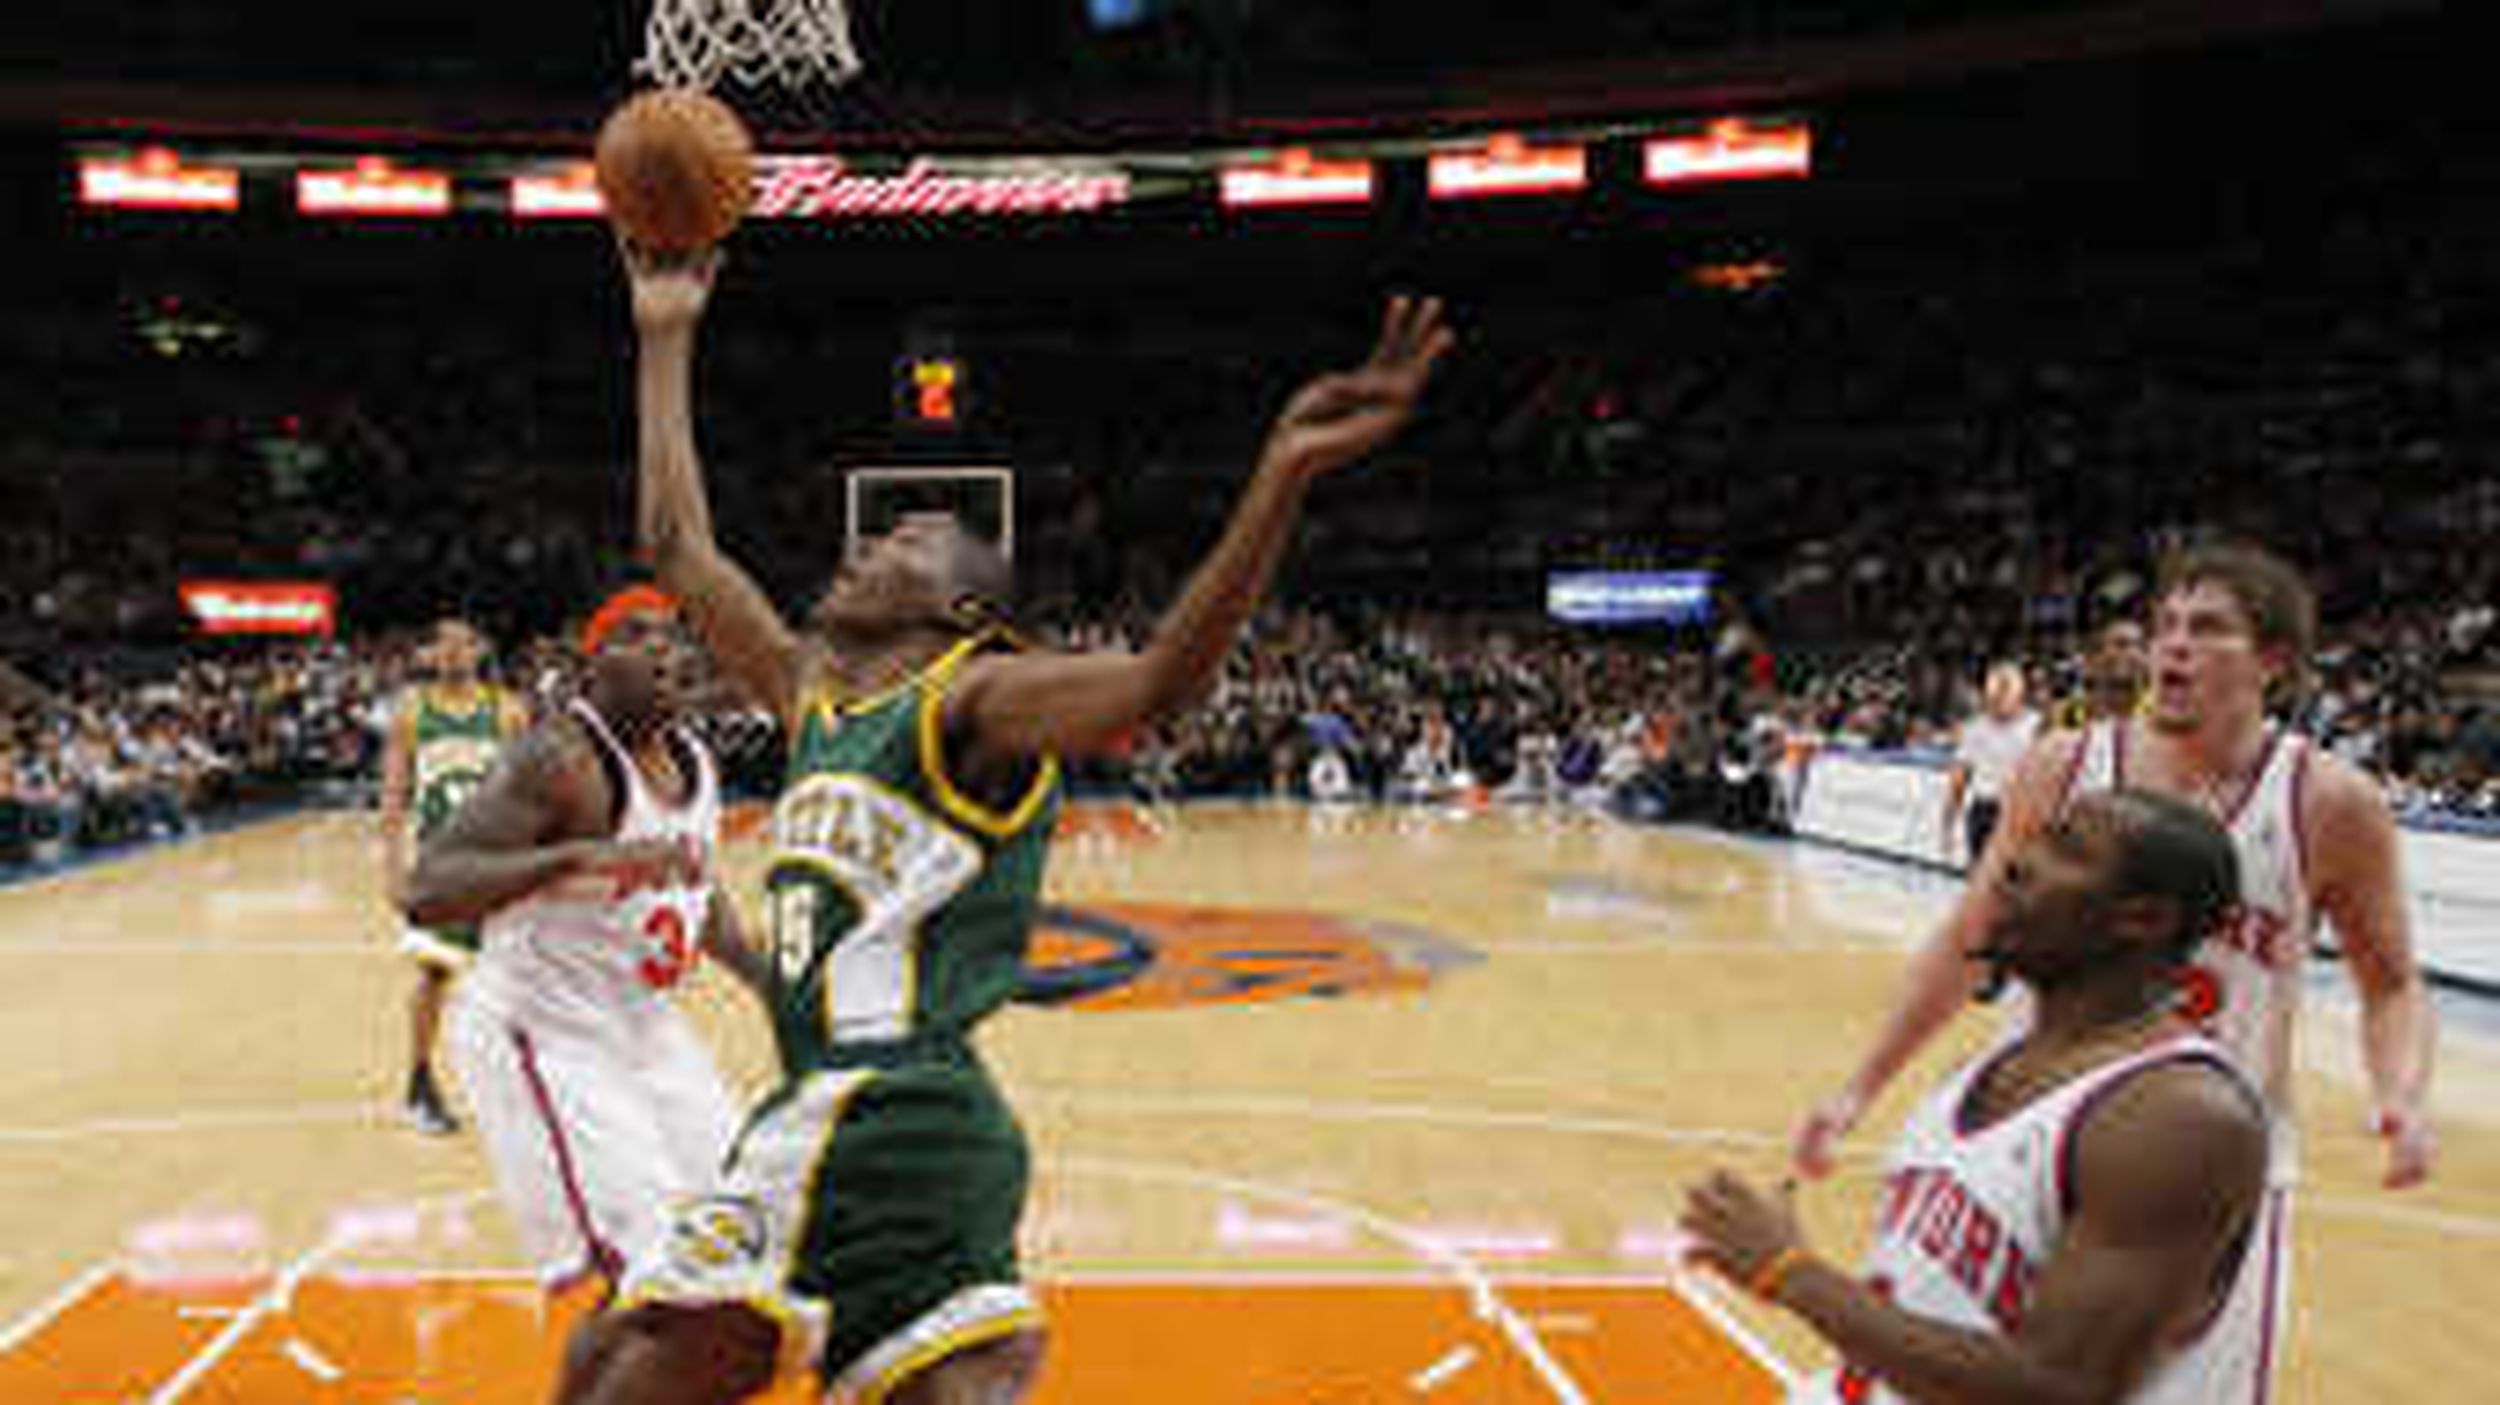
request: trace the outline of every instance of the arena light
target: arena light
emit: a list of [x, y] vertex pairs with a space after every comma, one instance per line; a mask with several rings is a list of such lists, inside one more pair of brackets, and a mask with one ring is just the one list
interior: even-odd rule
[[363, 157], [346, 169], [305, 170], [296, 175], [297, 212], [312, 216], [440, 216], [451, 212], [451, 177], [444, 172], [400, 169], [383, 157]]
[[205, 633], [213, 635], [331, 635], [336, 629], [336, 596], [333, 587], [319, 582], [262, 582], [194, 581], [180, 584], [179, 593], [186, 610]]
[[240, 173], [236, 168], [186, 165], [173, 151], [155, 146], [126, 157], [89, 157], [78, 162], [78, 200], [89, 207], [158, 210], [233, 211], [240, 207]]
[[1687, 280], [1695, 286], [1722, 292], [1743, 293], [1775, 285], [1785, 277], [1786, 267], [1774, 260], [1756, 259], [1751, 261], [1710, 263], [1694, 267], [1687, 273]]
[[1801, 122], [1750, 123], [1739, 118], [1710, 122], [1700, 133], [1659, 137], [1644, 143], [1644, 177], [1652, 187], [1737, 180], [1806, 178], [1812, 171], [1812, 136], [1810, 128]]
[[929, 158], [916, 158], [898, 173], [876, 174], [854, 171], [837, 155], [760, 157], [754, 214], [765, 217], [804, 218], [906, 218], [953, 215], [1040, 215], [1086, 213], [1126, 204], [1132, 195], [1130, 174], [1114, 166], [1076, 162], [1019, 162], [993, 169], [947, 170]]
[[510, 212], [517, 218], [534, 219], [597, 218], [604, 213], [604, 204], [596, 185], [595, 166], [583, 161], [554, 172], [525, 173], [513, 176], [508, 183]]
[[1313, 206], [1367, 204], [1375, 197], [1375, 163], [1363, 160], [1319, 161], [1306, 149], [1287, 150], [1272, 162], [1224, 167], [1220, 174], [1220, 202], [1228, 208]]
[[1428, 191], [1434, 199], [1458, 199], [1508, 195], [1563, 193], [1584, 189], [1588, 183], [1586, 147], [1576, 144], [1532, 147], [1516, 134], [1495, 135], [1480, 149], [1433, 154], [1428, 165]]

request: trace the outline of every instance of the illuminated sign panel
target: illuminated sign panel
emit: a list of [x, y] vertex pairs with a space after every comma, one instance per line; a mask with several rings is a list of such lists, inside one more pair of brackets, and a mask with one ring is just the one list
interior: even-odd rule
[[240, 172], [232, 167], [186, 166], [170, 149], [151, 148], [130, 157], [87, 157], [77, 162], [78, 198], [82, 205], [106, 208], [169, 210], [234, 211], [240, 204]]
[[336, 594], [330, 585], [314, 582], [239, 582], [193, 581], [179, 585], [182, 602], [203, 633], [214, 635], [331, 635], [336, 629]]
[[595, 167], [585, 161], [554, 172], [522, 173], [511, 178], [508, 184], [510, 211], [518, 219], [567, 218], [595, 218], [604, 215], [604, 203], [596, 186]]
[[1376, 184], [1374, 163], [1364, 160], [1318, 161], [1306, 150], [1287, 151], [1272, 163], [1224, 167], [1220, 174], [1220, 199], [1225, 206], [1233, 208], [1367, 204], [1373, 199]]
[[[1536, 138], [1505, 132], [1421, 152], [1402, 140], [1351, 141], [1323, 156], [1302, 148], [1254, 151], [1183, 148], [1095, 154], [856, 156], [822, 151], [759, 156], [753, 214], [764, 219], [899, 221], [921, 219], [1079, 216], [1144, 204], [1202, 202], [1212, 195], [1222, 209], [1367, 207], [1383, 200], [1391, 165], [1418, 161], [1434, 201], [1584, 193], [1592, 189], [1592, 144], [1615, 139], [1611, 131], [1577, 130]], [[542, 153], [443, 153], [405, 168], [379, 153], [348, 161], [309, 151], [176, 152], [167, 145], [118, 150], [100, 144], [71, 155], [77, 202], [86, 207], [229, 211], [240, 207], [242, 172], [267, 168], [290, 172], [298, 212], [306, 216], [446, 217], [461, 207], [459, 181], [475, 186], [479, 213], [496, 208], [515, 220], [593, 221], [605, 213], [590, 162]], [[1679, 123], [1654, 130], [1641, 142], [1643, 178], [1652, 189], [1724, 181], [1806, 177], [1813, 172], [1813, 133], [1801, 119], [1774, 116]]]
[[1662, 623], [1682, 626], [1709, 622], [1716, 576], [1708, 570], [1666, 571], [1556, 572], [1549, 575], [1547, 595], [1548, 616], [1569, 623], [1602, 624]]
[[1457, 199], [1507, 195], [1562, 193], [1584, 189], [1588, 182], [1586, 148], [1575, 144], [1531, 148], [1515, 135], [1495, 136], [1480, 150], [1438, 153], [1429, 158], [1428, 187], [1434, 199]]
[[911, 388], [915, 417], [922, 423], [935, 426], [953, 425], [957, 420], [959, 410], [957, 398], [961, 375], [960, 364], [949, 358], [918, 358], [911, 364]]
[[304, 215], [336, 215], [439, 216], [451, 212], [451, 178], [443, 172], [398, 169], [382, 158], [368, 156], [346, 170], [308, 170], [297, 173], [297, 210]]
[[1802, 123], [1752, 124], [1736, 118], [1713, 122], [1698, 134], [1665, 136], [1647, 141], [1644, 150], [1644, 177], [1651, 186], [1664, 186], [1753, 179], [1805, 178], [1812, 173], [1812, 141], [1810, 129]]
[[1123, 205], [1131, 197], [1131, 176], [1114, 166], [1073, 163], [1003, 163], [995, 170], [950, 171], [925, 158], [915, 159], [899, 173], [875, 174], [852, 170], [838, 155], [761, 157], [754, 213], [759, 216], [797, 218], [906, 218], [937, 215], [1039, 215], [1086, 213]]

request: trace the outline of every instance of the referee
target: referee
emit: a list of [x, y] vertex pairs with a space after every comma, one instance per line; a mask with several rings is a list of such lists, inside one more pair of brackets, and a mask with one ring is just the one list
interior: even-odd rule
[[2003, 791], [2039, 727], [2039, 716], [2026, 708], [2026, 680], [2020, 664], [2001, 661], [1990, 668], [1984, 678], [1981, 710], [1960, 726], [1948, 780], [1942, 831], [1947, 848], [1958, 820], [1966, 840], [1965, 867], [1978, 862], [1999, 819]]

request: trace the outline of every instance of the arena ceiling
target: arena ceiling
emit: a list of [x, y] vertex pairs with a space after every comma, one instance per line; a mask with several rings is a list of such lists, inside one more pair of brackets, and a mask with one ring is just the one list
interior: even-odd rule
[[[1540, 0], [1533, 4], [1393, 0], [854, 0], [855, 28], [871, 69], [841, 97], [770, 114], [767, 123], [833, 130], [1006, 133], [1079, 141], [1270, 127], [1321, 129], [1381, 121], [1502, 120], [1766, 100], [2086, 54], [2179, 47], [2252, 32], [2296, 30], [2369, 14], [2436, 8], [2436, 0], [1642, 0]], [[533, 132], [575, 137], [628, 85], [647, 1], [341, 0], [316, 8], [285, 0], [20, 0], [0, 15], [0, 125], [300, 130], [324, 126], [500, 140]], [[1139, 16], [1116, 28], [1096, 22], [1102, 8]]]

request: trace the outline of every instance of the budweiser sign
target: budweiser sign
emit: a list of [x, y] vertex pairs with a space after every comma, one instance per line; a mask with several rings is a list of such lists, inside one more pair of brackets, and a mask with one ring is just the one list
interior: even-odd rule
[[1019, 215], [1084, 213], [1126, 204], [1131, 196], [1130, 176], [1116, 169], [1074, 166], [1020, 167], [990, 172], [948, 172], [927, 159], [917, 159], [898, 174], [856, 173], [835, 156], [765, 158], [759, 161], [754, 214], [769, 217], [814, 218], [905, 218], [939, 215]]
[[332, 586], [315, 582], [241, 582], [195, 581], [180, 584], [181, 601], [205, 634], [330, 635], [337, 626], [337, 599]]
[[1812, 173], [1812, 133], [1803, 123], [1750, 124], [1737, 118], [1712, 122], [1699, 134], [1657, 138], [1644, 144], [1644, 179], [1653, 186], [1745, 179], [1804, 178]]
[[99, 157], [80, 160], [78, 168], [80, 202], [90, 206], [142, 209], [234, 211], [240, 207], [240, 172], [234, 167], [187, 166], [170, 150], [151, 148], [131, 158]]

